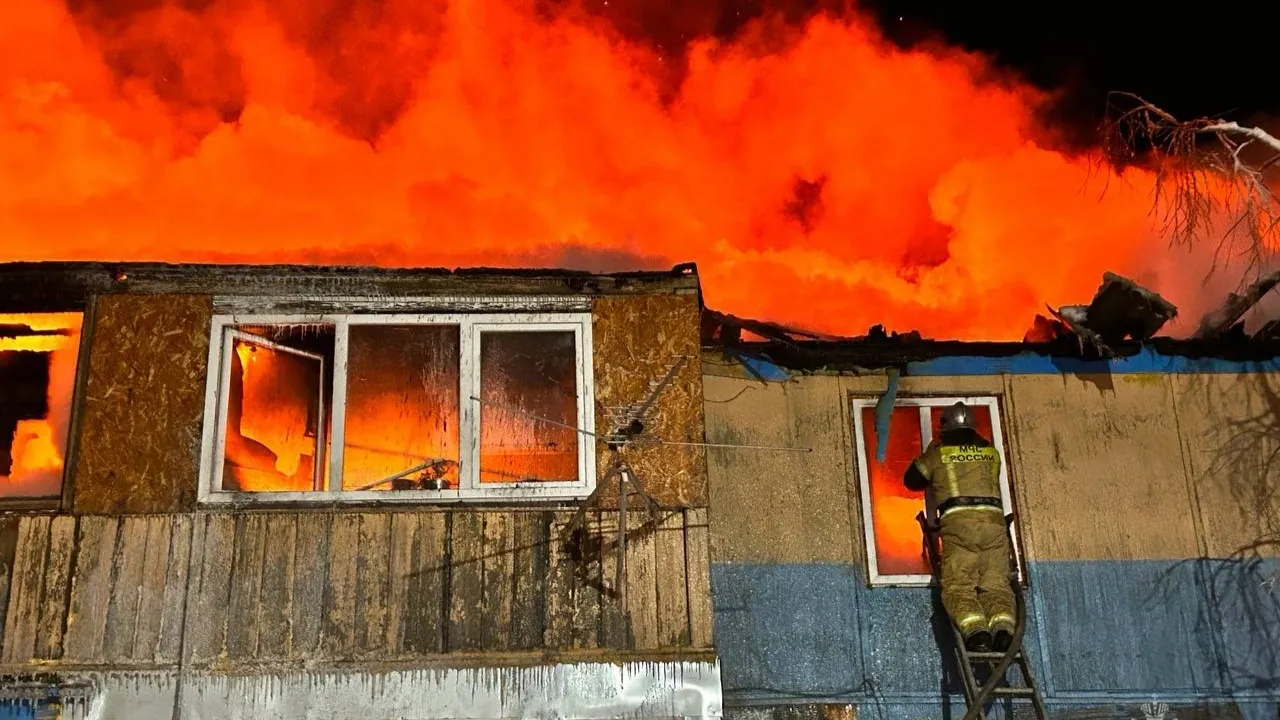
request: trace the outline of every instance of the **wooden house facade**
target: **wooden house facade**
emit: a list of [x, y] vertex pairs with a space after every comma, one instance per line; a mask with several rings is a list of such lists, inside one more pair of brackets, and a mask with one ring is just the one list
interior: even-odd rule
[[482, 717], [715, 717], [721, 715], [719, 669], [712, 638], [707, 474], [699, 352], [699, 288], [695, 269], [604, 275], [548, 271], [404, 271], [333, 268], [59, 264], [11, 264], [0, 273], [0, 429], [9, 461], [0, 480], [0, 691], [47, 717], [141, 718]]

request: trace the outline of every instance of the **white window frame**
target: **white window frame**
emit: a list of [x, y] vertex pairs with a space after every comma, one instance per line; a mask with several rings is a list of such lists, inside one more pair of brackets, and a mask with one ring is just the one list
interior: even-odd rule
[[[331, 504], [337, 502], [422, 503], [497, 502], [512, 500], [561, 500], [586, 498], [596, 487], [594, 380], [591, 313], [563, 313], [359, 314], [222, 314], [212, 317], [198, 496], [200, 504], [267, 504], [280, 503]], [[350, 327], [360, 325], [453, 325], [459, 328], [459, 485], [458, 489], [385, 491], [381, 490], [345, 491], [329, 487], [342, 478], [348, 352]], [[331, 413], [329, 472], [320, 490], [268, 492], [224, 491], [217, 487], [223, 472], [227, 396], [231, 367], [229, 355], [237, 325], [302, 325], [329, 324], [335, 327]], [[480, 396], [479, 354], [481, 333], [503, 331], [574, 332], [578, 402], [578, 480], [571, 482], [479, 483], [479, 402], [471, 398]], [[321, 384], [322, 399], [327, 387]]]
[[[933, 577], [927, 574], [903, 575], [883, 574], [879, 572], [873, 520], [868, 458], [871, 451], [866, 447], [863, 414], [864, 408], [874, 408], [880, 400], [876, 397], [853, 397], [851, 401], [851, 412], [853, 416], [854, 438], [862, 512], [862, 522], [870, 585], [874, 587], [926, 587], [933, 584]], [[895, 399], [894, 407], [917, 407], [919, 411], [922, 447], [926, 447], [932, 440], [932, 424], [930, 414], [932, 408], [949, 406], [959, 402], [975, 407], [987, 407], [991, 416], [992, 442], [1001, 456], [999, 483], [1003, 512], [1007, 515], [1014, 512], [1008, 472], [1008, 457], [1005, 445], [998, 398], [994, 396], [956, 396], [952, 397], [908, 396]], [[1020, 581], [1026, 582], [1023, 573], [1016, 518], [1011, 528], [1013, 543], [1012, 550], [1016, 558]], [[926, 492], [926, 514], [930, 521], [936, 521], [936, 510]]]

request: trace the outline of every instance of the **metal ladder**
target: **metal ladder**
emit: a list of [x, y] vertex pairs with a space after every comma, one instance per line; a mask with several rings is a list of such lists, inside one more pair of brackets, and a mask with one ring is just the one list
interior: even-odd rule
[[[967, 707], [963, 720], [987, 720], [982, 707], [990, 700], [1004, 698], [1030, 700], [1035, 716], [1039, 720], [1048, 720], [1047, 712], [1022, 647], [1022, 641], [1025, 629], [1026, 604], [1014, 559], [1011, 556], [1011, 586], [1014, 592], [1016, 607], [1016, 627], [1009, 648], [1004, 652], [971, 652], [966, 648], [963, 637], [944, 609], [943, 614], [952, 632], [955, 651]], [[925, 547], [934, 579], [938, 581], [941, 575], [940, 560], [939, 526], [929, 522], [924, 512], [919, 512], [916, 517], [923, 531]], [[1017, 665], [1024, 686], [1005, 686], [1007, 670], [1011, 665]], [[985, 684], [978, 684], [975, 669], [984, 666], [992, 670]], [[1015, 517], [1011, 514], [1005, 516], [1007, 533]]]

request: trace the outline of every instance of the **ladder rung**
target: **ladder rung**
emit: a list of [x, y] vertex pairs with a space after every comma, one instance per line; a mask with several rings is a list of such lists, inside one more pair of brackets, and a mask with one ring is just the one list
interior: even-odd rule
[[1036, 695], [1035, 689], [1027, 687], [1002, 687], [993, 689], [992, 696], [999, 697], [1008, 697], [1029, 698]]
[[[1006, 653], [1000, 652], [967, 652], [966, 654], [971, 662], [981, 661], [984, 662], [998, 662], [1004, 659]], [[1014, 654], [1012, 662], [1017, 662], [1021, 655], [1021, 650]]]

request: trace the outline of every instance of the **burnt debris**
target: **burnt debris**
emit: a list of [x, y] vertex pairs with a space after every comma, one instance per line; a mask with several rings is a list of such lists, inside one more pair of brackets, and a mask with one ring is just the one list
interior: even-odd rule
[[1108, 271], [1090, 304], [1047, 308], [1047, 315], [1036, 315], [1022, 342], [979, 342], [926, 339], [917, 332], [889, 332], [879, 325], [858, 337], [836, 337], [706, 310], [703, 319], [702, 346], [720, 348], [732, 357], [757, 359], [794, 371], [847, 371], [906, 368], [907, 364], [951, 356], [1011, 357], [1031, 352], [1054, 358], [1085, 361], [1132, 356], [1149, 347], [1163, 355], [1241, 361], [1265, 360], [1280, 356], [1280, 320], [1269, 323], [1250, 336], [1244, 336], [1239, 319], [1280, 281], [1280, 272], [1264, 278], [1240, 295], [1232, 295], [1223, 309], [1205, 318], [1201, 332], [1188, 340], [1156, 335], [1179, 311], [1165, 298], [1127, 278]]
[[1089, 305], [1066, 305], [1056, 310], [1048, 308], [1052, 320], [1037, 315], [1024, 340], [1045, 342], [1059, 340], [1074, 334], [1083, 351], [1086, 344], [1105, 357], [1114, 356], [1112, 346], [1127, 340], [1142, 342], [1151, 339], [1168, 322], [1177, 316], [1177, 308], [1158, 294], [1143, 287], [1125, 277], [1108, 272], [1103, 275], [1103, 282]]
[[[1231, 293], [1222, 306], [1204, 316], [1195, 335], [1199, 339], [1212, 339], [1233, 335], [1239, 338], [1245, 336], [1243, 318], [1253, 308], [1274, 288], [1280, 283], [1280, 271], [1275, 271], [1263, 276], [1253, 283], [1241, 294]], [[1252, 337], [1258, 339], [1271, 338], [1276, 337], [1277, 321], [1273, 320], [1262, 326]]]

